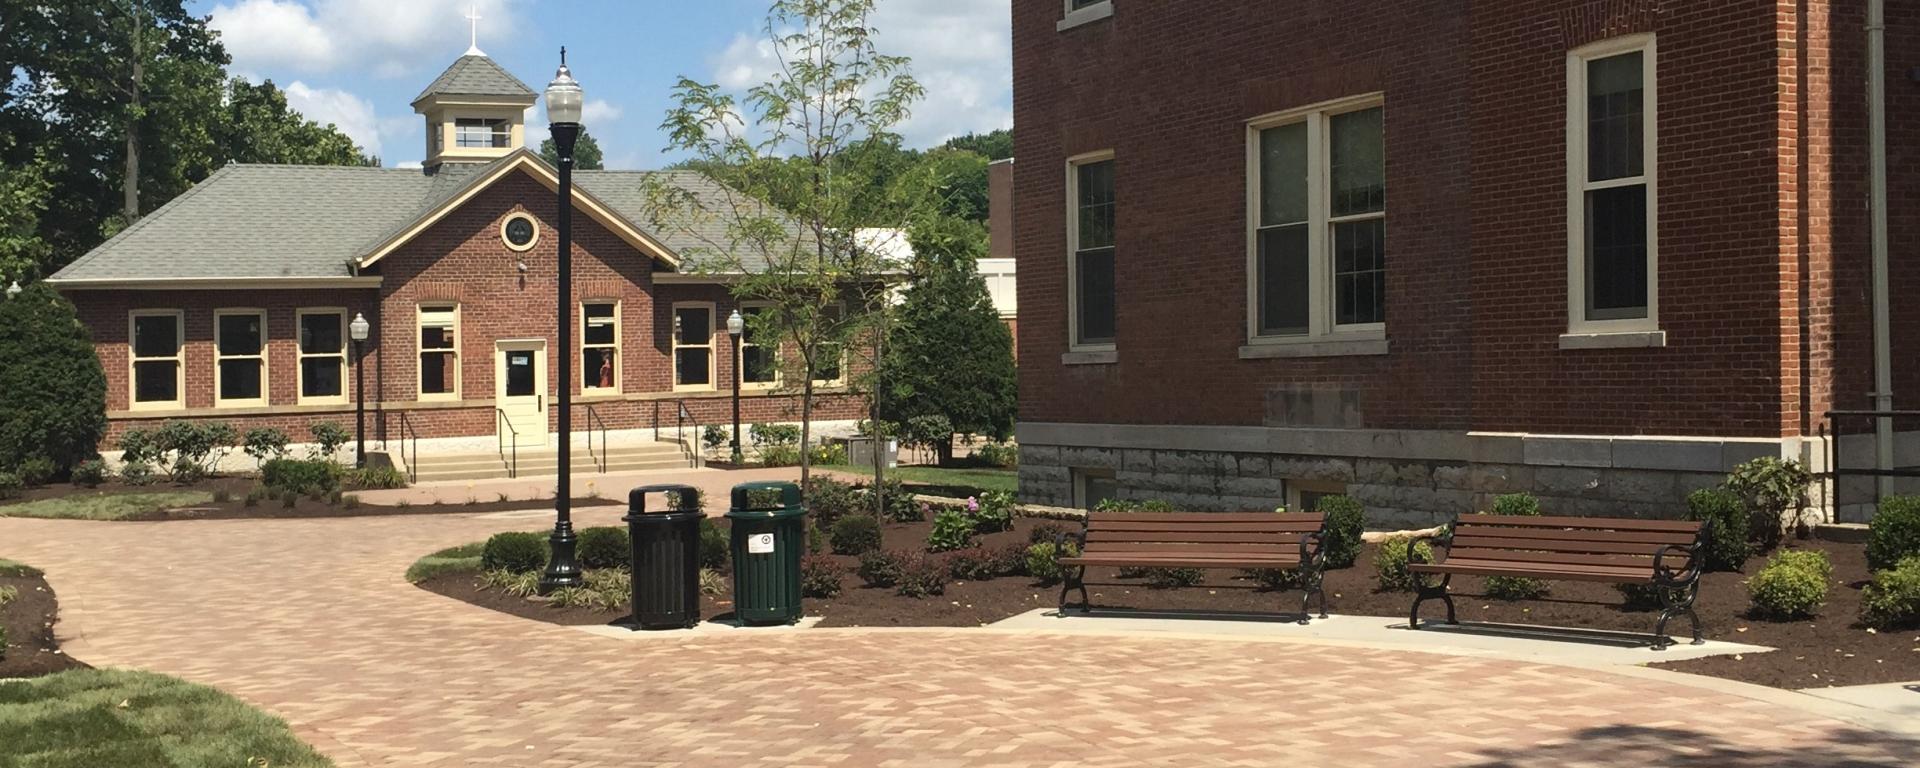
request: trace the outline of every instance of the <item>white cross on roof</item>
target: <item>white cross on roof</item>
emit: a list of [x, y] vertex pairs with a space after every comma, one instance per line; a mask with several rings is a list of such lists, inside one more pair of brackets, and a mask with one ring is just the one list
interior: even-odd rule
[[470, 21], [470, 47], [465, 55], [486, 56], [486, 54], [477, 47], [477, 23], [482, 18], [477, 11], [477, 6], [470, 6], [469, 12], [463, 16]]

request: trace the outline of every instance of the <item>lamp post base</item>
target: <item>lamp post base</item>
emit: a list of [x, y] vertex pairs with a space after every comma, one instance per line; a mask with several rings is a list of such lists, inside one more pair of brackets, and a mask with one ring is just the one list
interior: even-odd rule
[[581, 586], [584, 582], [582, 571], [576, 561], [577, 537], [569, 521], [557, 523], [549, 539], [551, 553], [548, 564], [542, 575], [538, 588], [539, 594], [546, 595], [557, 589]]

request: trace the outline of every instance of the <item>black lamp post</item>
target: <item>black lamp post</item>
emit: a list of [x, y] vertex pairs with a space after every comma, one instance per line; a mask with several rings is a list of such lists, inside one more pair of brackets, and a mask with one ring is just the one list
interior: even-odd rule
[[573, 366], [571, 276], [572, 173], [576, 140], [582, 131], [580, 123], [584, 100], [583, 91], [566, 66], [564, 46], [561, 50], [561, 65], [545, 93], [551, 134], [557, 149], [559, 182], [558, 199], [557, 309], [559, 358], [558, 371], [558, 422], [561, 434], [557, 448], [556, 524], [550, 539], [551, 557], [539, 585], [542, 595], [558, 588], [577, 586], [584, 580], [575, 559], [577, 541], [570, 518], [571, 494], [571, 407]]
[[740, 391], [744, 382], [742, 339], [744, 328], [744, 319], [739, 310], [735, 308], [727, 319], [727, 329], [731, 339], [731, 348], [733, 352], [732, 419], [731, 461], [734, 466], [739, 467], [744, 461], [740, 439]]
[[362, 313], [356, 312], [354, 318], [349, 325], [350, 338], [353, 344], [353, 361], [355, 376], [356, 404], [356, 468], [365, 468], [366, 462], [364, 417], [365, 413], [364, 379], [362, 372], [362, 356], [363, 344], [369, 337], [370, 325]]

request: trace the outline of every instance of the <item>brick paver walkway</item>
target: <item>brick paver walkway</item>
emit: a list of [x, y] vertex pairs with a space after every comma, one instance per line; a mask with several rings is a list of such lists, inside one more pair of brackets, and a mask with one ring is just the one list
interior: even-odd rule
[[[287, 718], [299, 734], [347, 766], [1001, 766], [1544, 765], [1774, 766], [1915, 765], [1920, 753], [1892, 739], [1796, 710], [1678, 684], [1589, 671], [1499, 661], [1273, 643], [1080, 638], [959, 631], [895, 632], [846, 630], [631, 641], [598, 637], [471, 608], [405, 584], [400, 573], [416, 555], [526, 522], [460, 516], [300, 521], [211, 521], [127, 524], [0, 519], [0, 554], [44, 567], [63, 602], [70, 653], [91, 663], [152, 669], [215, 685]], [[587, 522], [607, 522], [618, 513], [595, 509]]]

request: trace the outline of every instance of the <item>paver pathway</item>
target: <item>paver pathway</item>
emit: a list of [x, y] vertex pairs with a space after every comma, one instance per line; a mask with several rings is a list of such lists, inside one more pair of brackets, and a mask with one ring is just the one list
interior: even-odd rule
[[[102, 523], [0, 519], [0, 554], [43, 567], [61, 598], [70, 653], [93, 664], [147, 668], [214, 685], [279, 714], [341, 766], [1001, 766], [1542, 765], [1774, 766], [1915, 765], [1920, 755], [1910, 744], [1785, 707], [1659, 680], [1515, 662], [1271, 643], [999, 634], [980, 631], [813, 631], [637, 641], [603, 638], [472, 608], [407, 585], [400, 573], [419, 554], [524, 523], [464, 516], [332, 520]], [[594, 509], [583, 516], [588, 524], [610, 522], [619, 512]]]

